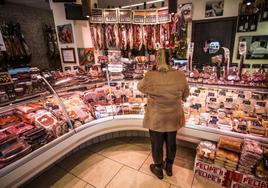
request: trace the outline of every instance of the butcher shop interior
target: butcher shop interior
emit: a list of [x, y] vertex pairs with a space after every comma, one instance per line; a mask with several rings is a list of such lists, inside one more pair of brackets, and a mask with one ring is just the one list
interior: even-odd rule
[[[19, 187], [117, 188], [121, 187], [128, 188], [268, 188], [268, 0], [97, 0], [0, 0], [0, 187], [6, 188]], [[161, 60], [174, 72], [185, 77], [189, 91], [185, 99], [179, 102], [185, 124], [176, 130], [176, 147], [171, 166], [172, 170], [170, 175], [167, 160], [157, 166], [155, 160], [153, 135], [144, 124], [148, 118], [158, 119], [164, 114], [169, 118], [169, 112], [149, 111], [153, 98], [150, 92], [142, 92], [140, 84], [145, 83], [150, 74], [157, 72]], [[168, 158], [169, 154], [169, 143], [166, 135], [161, 155]], [[152, 165], [162, 173], [162, 178], [152, 169]], [[160, 55], [160, 51], [164, 51], [165, 57]], [[161, 87], [167, 88], [169, 82]], [[183, 82], [178, 79], [174, 84]]]

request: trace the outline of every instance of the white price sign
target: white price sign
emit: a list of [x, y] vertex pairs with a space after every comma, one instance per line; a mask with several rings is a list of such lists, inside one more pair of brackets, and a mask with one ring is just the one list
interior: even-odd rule
[[121, 64], [108, 64], [108, 70], [109, 72], [118, 73], [123, 71], [123, 65]]

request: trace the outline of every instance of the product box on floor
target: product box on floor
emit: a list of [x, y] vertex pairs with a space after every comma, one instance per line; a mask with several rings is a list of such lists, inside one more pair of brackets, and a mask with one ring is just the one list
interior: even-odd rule
[[214, 182], [224, 187], [233, 188], [268, 188], [268, 182], [264, 180], [259, 179], [252, 175], [243, 174], [239, 172], [235, 171], [230, 171], [224, 168], [211, 163], [208, 163], [204, 161], [197, 158], [195, 160], [194, 170], [195, 176], [200, 176], [204, 178]]

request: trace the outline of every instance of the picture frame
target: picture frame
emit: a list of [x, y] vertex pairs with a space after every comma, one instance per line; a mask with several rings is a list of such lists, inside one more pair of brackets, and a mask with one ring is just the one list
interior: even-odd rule
[[61, 48], [62, 59], [63, 63], [76, 63], [75, 50], [74, 48]]
[[224, 0], [207, 0], [205, 6], [205, 17], [214, 17], [223, 16], [224, 6]]
[[[244, 41], [248, 44], [247, 45], [246, 59], [255, 59], [253, 60], [262, 59], [268, 59], [268, 35], [256, 35], [252, 36], [240, 36], [239, 39], [238, 43], [242, 41]], [[237, 53], [237, 59], [241, 58], [240, 57], [240, 55], [238, 51]]]

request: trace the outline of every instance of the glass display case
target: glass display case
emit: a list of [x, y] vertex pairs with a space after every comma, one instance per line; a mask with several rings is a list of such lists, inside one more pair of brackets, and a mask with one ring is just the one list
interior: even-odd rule
[[[130, 78], [130, 76], [137, 65], [143, 63], [137, 62], [131, 62], [124, 60], [120, 60], [121, 64], [115, 63], [111, 65], [98, 65], [88, 72], [80, 70], [73, 72], [63, 72], [57, 71], [38, 74], [36, 78], [43, 92], [19, 96], [8, 103], [2, 103], [0, 110], [0, 148], [1, 152], [0, 161], [0, 171], [11, 164], [20, 159], [21, 165], [27, 162], [25, 156], [30, 155], [38, 156], [44, 151], [51, 147], [56, 145], [65, 140], [71, 139], [73, 135], [90, 127], [99, 126], [99, 122], [110, 121], [120, 118], [124, 118], [129, 124], [134, 118], [139, 119], [139, 125], [141, 128], [144, 110], [147, 100], [145, 95], [138, 91], [137, 86], [139, 79]], [[201, 131], [200, 137], [208, 139], [208, 133], [212, 133], [218, 135], [226, 135], [241, 138], [248, 137], [268, 144], [268, 88], [252, 88], [240, 86], [220, 85], [205, 83], [197, 83], [189, 82], [190, 89], [191, 93], [187, 100], [184, 104], [184, 108], [187, 121], [185, 126], [187, 134], [191, 136], [191, 130]], [[152, 66], [144, 64], [137, 74], [142, 75]], [[16, 165], [9, 169], [16, 169]]]

